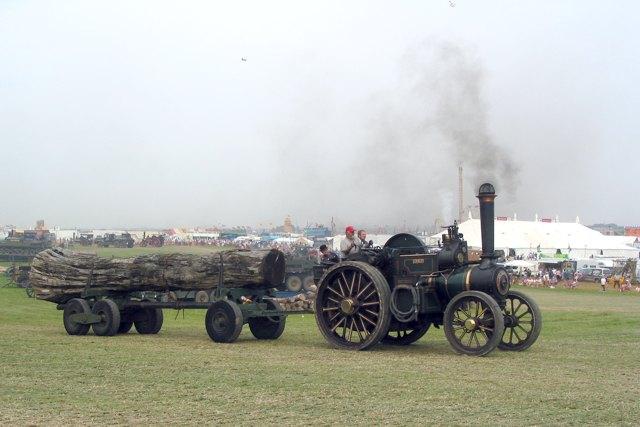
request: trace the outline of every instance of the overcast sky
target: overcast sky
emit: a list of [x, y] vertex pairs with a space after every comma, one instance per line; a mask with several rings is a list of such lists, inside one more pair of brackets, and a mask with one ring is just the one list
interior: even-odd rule
[[494, 180], [498, 194], [496, 213], [530, 220], [536, 214], [568, 221], [639, 223], [638, 183], [640, 88], [640, 8], [635, 1], [538, 1], [292, 2], [25, 1], [0, 0], [0, 143], [2, 148], [0, 222], [29, 226], [42, 217], [50, 226], [141, 227], [280, 224], [287, 213], [301, 226], [308, 222], [370, 224], [432, 224], [436, 217], [449, 222], [457, 213], [457, 164], [465, 169], [465, 205], [475, 205], [473, 194], [482, 180]]

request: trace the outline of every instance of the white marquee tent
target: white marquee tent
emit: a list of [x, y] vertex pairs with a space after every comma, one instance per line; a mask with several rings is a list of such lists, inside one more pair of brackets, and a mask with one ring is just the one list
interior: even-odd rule
[[[573, 258], [586, 258], [592, 255], [602, 255], [607, 257], [638, 258], [640, 248], [632, 246], [638, 239], [621, 239], [617, 236], [606, 236], [579, 223], [551, 222], [508, 220], [506, 221], [495, 221], [495, 249], [503, 249], [507, 254], [509, 249], [513, 249], [519, 255], [537, 251], [538, 245], [542, 253], [554, 254], [557, 249]], [[459, 225], [460, 231], [471, 247], [481, 248], [480, 219], [470, 219]], [[440, 233], [429, 238], [428, 244], [436, 244], [441, 237]]]

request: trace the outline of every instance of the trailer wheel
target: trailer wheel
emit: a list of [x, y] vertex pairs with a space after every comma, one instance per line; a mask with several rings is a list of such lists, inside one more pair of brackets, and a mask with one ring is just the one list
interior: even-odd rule
[[140, 334], [157, 334], [161, 330], [163, 323], [163, 314], [162, 309], [156, 308], [142, 308], [144, 309], [139, 309], [135, 315], [134, 323], [136, 331]]
[[65, 305], [63, 313], [63, 321], [66, 332], [70, 335], [86, 335], [90, 328], [90, 324], [85, 324], [77, 323], [70, 319], [72, 314], [87, 314], [91, 313], [91, 309], [85, 299], [75, 298], [67, 302]]
[[288, 291], [295, 292], [299, 292], [302, 288], [302, 281], [299, 276], [293, 275], [289, 276], [286, 280], [286, 287]]
[[302, 282], [302, 287], [306, 292], [311, 291], [311, 286], [315, 285], [313, 275], [305, 276]]
[[[285, 328], [286, 316], [263, 317], [248, 318], [248, 322], [250, 330], [256, 339], [271, 340], [279, 338], [282, 334]], [[281, 307], [277, 302], [271, 300], [267, 300], [268, 309], [273, 310], [283, 311]]]
[[203, 290], [196, 292], [194, 300], [199, 303], [208, 303], [209, 301], [209, 295], [206, 291]]
[[456, 352], [463, 354], [477, 356], [483, 356], [494, 350], [501, 341], [504, 331], [504, 320], [502, 312], [496, 301], [490, 296], [483, 292], [475, 291], [464, 291], [456, 296], [450, 301], [445, 310], [443, 320], [445, 336]]
[[206, 314], [205, 323], [206, 329], [209, 336], [214, 342], [225, 343], [230, 343], [235, 341], [238, 337], [242, 329], [243, 323], [243, 318], [241, 310], [236, 303], [226, 300], [221, 300], [212, 304], [208, 309]]
[[117, 332], [119, 334], [124, 334], [128, 333], [131, 329], [133, 325], [133, 321], [121, 320], [121, 322]]
[[116, 334], [120, 325], [120, 312], [115, 302], [109, 299], [104, 299], [96, 302], [92, 309], [92, 313], [101, 317], [101, 321], [97, 323], [92, 323], [92, 328], [95, 334], [99, 336], [112, 336]]

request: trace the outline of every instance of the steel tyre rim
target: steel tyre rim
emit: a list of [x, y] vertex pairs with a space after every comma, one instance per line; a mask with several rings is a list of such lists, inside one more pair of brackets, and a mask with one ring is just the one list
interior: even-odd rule
[[367, 264], [356, 262], [344, 262], [329, 270], [321, 280], [316, 301], [316, 320], [322, 333], [329, 342], [337, 347], [358, 350], [363, 350], [369, 348], [383, 338], [387, 331], [390, 319], [389, 310], [389, 289], [385, 279], [380, 272]]

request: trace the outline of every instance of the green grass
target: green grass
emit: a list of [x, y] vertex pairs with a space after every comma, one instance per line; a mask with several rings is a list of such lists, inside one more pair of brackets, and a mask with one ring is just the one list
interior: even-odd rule
[[[537, 300], [543, 310], [544, 324], [539, 341], [525, 353], [494, 352], [482, 359], [454, 354], [440, 330], [430, 330], [423, 339], [408, 347], [399, 348], [380, 346], [369, 352], [336, 351], [326, 344], [310, 315], [289, 317], [284, 335], [274, 342], [253, 340], [246, 325], [237, 343], [214, 344], [204, 330], [204, 310], [193, 310], [180, 313], [165, 309], [165, 326], [157, 336], [142, 336], [133, 332], [117, 337], [67, 336], [62, 325], [62, 313], [53, 304], [26, 298], [22, 289], [0, 287], [0, 425], [31, 424], [144, 424], [148, 423], [295, 424], [484, 424], [515, 425], [581, 424], [638, 425], [640, 421], [640, 293], [626, 293], [522, 288]], [[0, 286], [7, 280], [0, 275]]]

